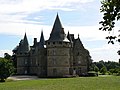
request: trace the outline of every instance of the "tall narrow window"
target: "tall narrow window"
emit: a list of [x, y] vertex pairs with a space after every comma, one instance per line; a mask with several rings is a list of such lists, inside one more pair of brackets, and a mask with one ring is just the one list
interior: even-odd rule
[[37, 59], [35, 59], [36, 63], [37, 66], [38, 64], [38, 63]]
[[24, 59], [24, 64], [27, 65], [28, 64], [27, 59]]
[[55, 42], [52, 43], [55, 44]]
[[81, 64], [81, 61], [79, 59], [78, 64]]
[[53, 55], [57, 54], [56, 53], [54, 49], [53, 51]]
[[56, 65], [56, 61], [54, 57], [53, 60], [53, 65]]
[[54, 76], [57, 75], [57, 69], [55, 67], [53, 70], [53, 74]]
[[26, 75], [28, 73], [26, 69], [25, 72]]

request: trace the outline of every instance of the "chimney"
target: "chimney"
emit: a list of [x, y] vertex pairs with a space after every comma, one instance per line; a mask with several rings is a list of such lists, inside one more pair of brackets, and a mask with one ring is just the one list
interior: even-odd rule
[[34, 38], [34, 46], [38, 45], [37, 44], [37, 38]]

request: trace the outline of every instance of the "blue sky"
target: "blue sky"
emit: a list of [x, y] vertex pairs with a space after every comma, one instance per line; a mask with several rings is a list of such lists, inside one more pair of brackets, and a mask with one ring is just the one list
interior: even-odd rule
[[105, 40], [105, 38], [108, 34], [108, 32], [99, 31], [98, 29], [100, 28], [99, 21], [102, 20], [102, 15], [99, 10], [100, 8], [100, 1], [98, 0], [0, 0], [0, 56], [2, 57], [5, 52], [7, 52], [12, 55], [12, 50], [15, 46], [19, 44], [19, 42], [23, 37], [25, 32], [27, 33], [28, 39], [31, 46], [34, 38], [38, 38], [38, 42], [39, 40], [41, 31], [42, 29], [46, 40], [49, 38], [49, 35], [52, 29], [53, 24], [57, 13], [58, 13], [61, 20], [61, 22], [65, 30], [66, 35], [68, 31], [73, 34], [75, 34], [76, 39], [78, 35], [79, 34], [85, 48], [89, 50], [93, 60], [96, 61], [103, 60], [107, 61], [109, 60], [114, 61], [118, 61], [119, 57], [116, 52], [117, 52], [118, 48], [119, 48], [117, 42], [115, 45], [107, 44], [107, 40]]

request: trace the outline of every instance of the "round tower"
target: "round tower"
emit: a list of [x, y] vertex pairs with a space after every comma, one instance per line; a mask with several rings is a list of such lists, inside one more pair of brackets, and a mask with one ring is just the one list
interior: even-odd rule
[[50, 38], [46, 41], [47, 55], [47, 76], [50, 77], [64, 77], [68, 75], [70, 75], [70, 53], [71, 43], [67, 38], [64, 32], [64, 28], [62, 27], [58, 14], [54, 23], [52, 31], [50, 35]]
[[21, 40], [19, 44], [13, 51], [16, 56], [17, 60], [17, 74], [22, 74], [20, 75], [29, 74], [29, 51], [30, 49], [26, 34], [26, 32], [24, 38], [24, 39]]

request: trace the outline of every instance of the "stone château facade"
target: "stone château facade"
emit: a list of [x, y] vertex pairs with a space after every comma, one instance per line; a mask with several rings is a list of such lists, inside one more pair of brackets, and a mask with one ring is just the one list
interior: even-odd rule
[[29, 44], [27, 39], [26, 32], [24, 38], [25, 39], [22, 39], [17, 47], [13, 50], [13, 55], [17, 58], [15, 58], [17, 62], [17, 74], [24, 75], [37, 75], [40, 77], [63, 77], [75, 75], [86, 75], [88, 71], [90, 62], [91, 62], [91, 56], [89, 55], [89, 51], [85, 49], [79, 37], [79, 34], [77, 39], [74, 38], [74, 34], [69, 34], [69, 31], [67, 35], [66, 35], [63, 28], [58, 15], [57, 14], [51, 33], [49, 39], [45, 41], [44, 38], [43, 32], [42, 30], [40, 40], [41, 41], [37, 42], [37, 38], [34, 38], [34, 42], [33, 46], [29, 46]]

